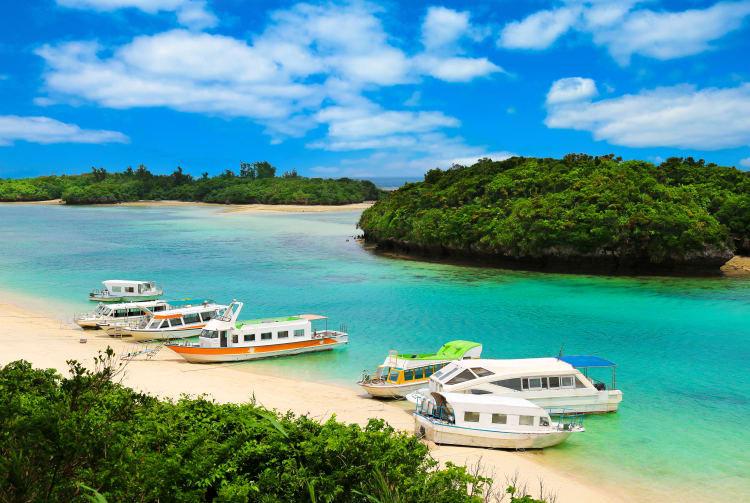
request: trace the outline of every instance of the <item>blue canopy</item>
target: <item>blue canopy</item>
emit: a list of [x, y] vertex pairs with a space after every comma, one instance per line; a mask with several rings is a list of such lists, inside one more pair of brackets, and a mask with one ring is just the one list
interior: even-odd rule
[[606, 367], [614, 367], [617, 365], [610, 361], [591, 355], [572, 355], [570, 356], [558, 356], [557, 358], [577, 368]]

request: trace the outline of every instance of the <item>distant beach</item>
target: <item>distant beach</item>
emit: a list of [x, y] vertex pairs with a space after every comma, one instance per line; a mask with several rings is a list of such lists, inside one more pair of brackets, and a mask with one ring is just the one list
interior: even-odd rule
[[[382, 418], [396, 428], [412, 432], [413, 426], [410, 403], [377, 401], [354, 389], [313, 382], [295, 380], [250, 371], [247, 365], [191, 365], [167, 349], [163, 349], [151, 359], [139, 356], [128, 362], [121, 384], [162, 397], [176, 399], [182, 394], [197, 395], [205, 394], [220, 402], [246, 403], [253, 398], [268, 408], [308, 415], [323, 422], [332, 416], [341, 421], [364, 425], [370, 417]], [[110, 338], [101, 331], [83, 331], [61, 322], [17, 307], [11, 294], [3, 293], [0, 308], [4, 329], [0, 334], [0, 366], [22, 358], [41, 368], [54, 368], [63, 375], [67, 368], [66, 360], [75, 359], [89, 366], [97, 352], [110, 346], [120, 355], [145, 348], [126, 340]], [[501, 481], [517, 472], [520, 480], [534, 493], [541, 479], [547, 489], [556, 492], [560, 502], [589, 502], [610, 503], [631, 501], [633, 496], [612, 487], [608, 488], [580, 479], [577, 475], [538, 463], [536, 454], [431, 445], [432, 456], [443, 463], [472, 464], [478, 460]]]

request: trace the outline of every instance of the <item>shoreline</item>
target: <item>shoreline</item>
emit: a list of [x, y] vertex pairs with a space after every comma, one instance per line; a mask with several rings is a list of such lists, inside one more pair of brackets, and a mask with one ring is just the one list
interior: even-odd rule
[[[373, 205], [375, 201], [364, 201], [360, 203], [354, 203], [339, 205], [313, 205], [291, 204], [232, 204], [210, 203], [198, 201], [160, 200], [142, 200], [136, 201], [106, 204], [76, 205], [68, 205], [72, 207], [152, 207], [200, 206], [213, 207], [221, 209], [220, 213], [267, 213], [271, 212], [288, 213], [310, 213], [365, 210]], [[0, 205], [53, 205], [68, 206], [59, 199], [38, 201], [18, 201], [0, 202]]]
[[[164, 398], [177, 399], [183, 394], [196, 395], [205, 394], [219, 402], [243, 403], [254, 399], [263, 406], [283, 412], [290, 410], [299, 415], [305, 414], [322, 421], [334, 416], [340, 421], [364, 425], [371, 416], [384, 419], [395, 428], [412, 432], [411, 407], [405, 408], [402, 403], [375, 400], [358, 390], [326, 383], [303, 381], [253, 371], [246, 366], [189, 364], [163, 347], [150, 361], [142, 357], [129, 361], [122, 381], [124, 385]], [[120, 355], [137, 349], [135, 343], [111, 338], [98, 331], [83, 331], [57, 320], [17, 307], [17, 298], [8, 292], [2, 292], [0, 311], [4, 329], [0, 335], [0, 366], [19, 359], [24, 359], [41, 368], [55, 368], [61, 375], [66, 372], [68, 359], [75, 359], [89, 367], [97, 351], [110, 346]], [[613, 503], [642, 499], [624, 491], [613, 480], [603, 486], [582, 478], [582, 474], [572, 473], [563, 467], [546, 464], [539, 460], [540, 453], [502, 451], [430, 444], [431, 455], [443, 464], [449, 461], [463, 465], [475, 463], [480, 459], [486, 470], [493, 473], [500, 483], [517, 472], [520, 480], [535, 494], [539, 479], [543, 480], [546, 488], [552, 488], [561, 503], [573, 501]], [[87, 339], [85, 344], [78, 342], [81, 337]]]

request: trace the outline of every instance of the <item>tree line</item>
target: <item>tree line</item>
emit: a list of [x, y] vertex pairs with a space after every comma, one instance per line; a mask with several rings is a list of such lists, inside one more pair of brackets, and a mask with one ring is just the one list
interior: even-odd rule
[[0, 201], [34, 201], [61, 199], [67, 204], [91, 204], [112, 203], [143, 200], [170, 200], [193, 201], [228, 204], [345, 204], [379, 199], [382, 191], [369, 181], [345, 178], [333, 179], [300, 177], [295, 169], [284, 172], [280, 177], [276, 176], [277, 168], [266, 161], [249, 163], [241, 162], [239, 174], [229, 169], [216, 176], [209, 176], [207, 172], [196, 178], [184, 172], [179, 166], [169, 175], [154, 175], [142, 164], [135, 169], [129, 167], [121, 172], [109, 172], [102, 168], [92, 167], [89, 173], [78, 175], [46, 176], [18, 179], [0, 179]]

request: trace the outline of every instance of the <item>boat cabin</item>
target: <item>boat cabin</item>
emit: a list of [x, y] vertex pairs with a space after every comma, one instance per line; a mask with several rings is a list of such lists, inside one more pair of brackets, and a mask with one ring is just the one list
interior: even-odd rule
[[326, 319], [326, 317], [315, 315], [299, 315], [297, 316], [290, 316], [245, 320], [236, 322], [235, 327], [222, 325], [219, 320], [214, 324], [206, 327], [200, 334], [201, 347], [248, 347], [267, 346], [310, 340], [316, 337], [319, 332], [312, 329], [312, 320]]
[[132, 281], [126, 280], [107, 280], [102, 282], [102, 283], [111, 296], [130, 296], [147, 295], [157, 291], [157, 288], [155, 282]]
[[184, 302], [193, 302], [185, 307], [179, 307], [179, 303], [170, 304], [170, 309], [155, 313], [148, 321], [144, 328], [147, 330], [181, 329], [187, 326], [193, 326], [197, 324], [204, 324], [222, 313], [227, 306], [216, 304], [214, 301], [206, 300], [195, 306], [198, 301], [181, 301]]
[[465, 427], [512, 432], [531, 432], [551, 428], [552, 422], [547, 411], [527, 400], [513, 397], [491, 396], [481, 396], [459, 393], [441, 393], [433, 392], [428, 396], [422, 397], [417, 403], [415, 413], [441, 423]]
[[427, 379], [438, 372], [452, 360], [467, 360], [479, 358], [482, 350], [482, 344], [469, 341], [456, 340], [444, 344], [435, 354], [399, 354], [393, 349], [383, 363], [378, 366], [375, 372], [374, 379], [393, 384], [407, 384], [411, 382]]

